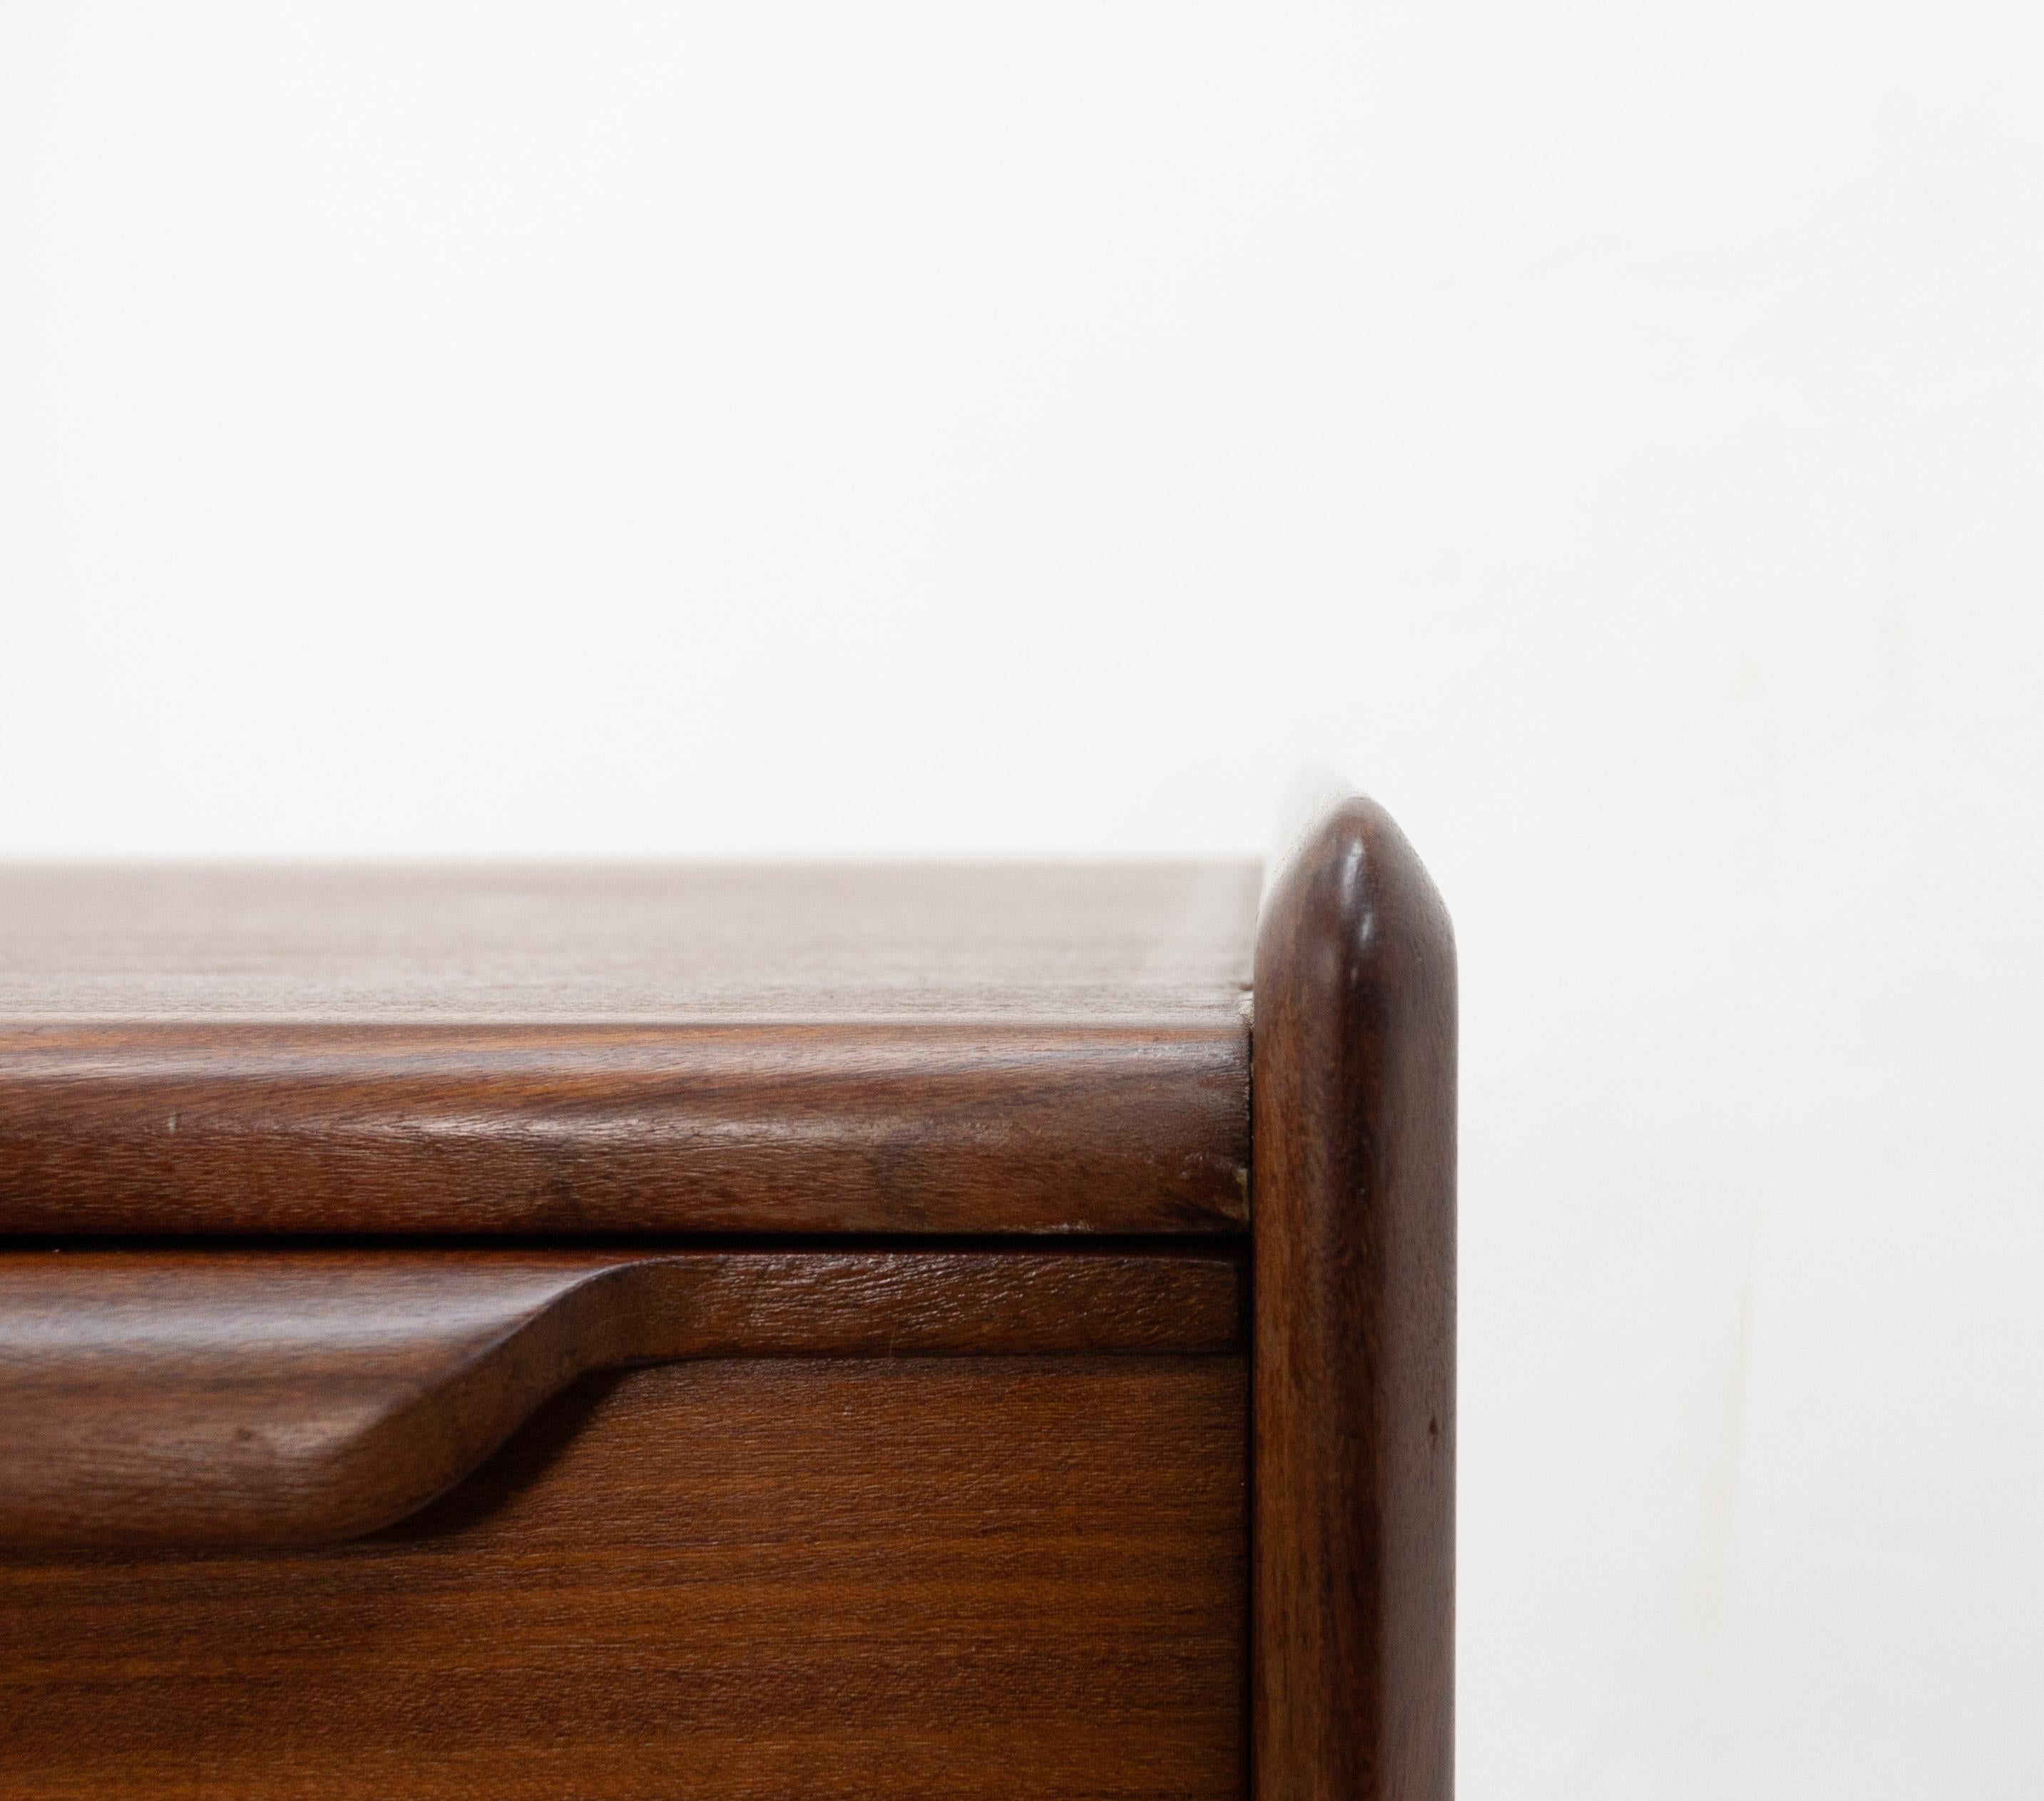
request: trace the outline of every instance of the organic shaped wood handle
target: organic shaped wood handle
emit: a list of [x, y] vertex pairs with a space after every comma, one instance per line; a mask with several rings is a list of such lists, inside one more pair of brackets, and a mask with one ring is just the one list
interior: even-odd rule
[[0, 1547], [309, 1546], [342, 1541], [395, 1523], [459, 1481], [544, 1402], [584, 1373], [636, 1363], [693, 1357], [1204, 1351], [1236, 1348], [1243, 1338], [1242, 1264], [1228, 1252], [789, 1250], [635, 1254], [582, 1251], [11, 1252], [0, 1254]]

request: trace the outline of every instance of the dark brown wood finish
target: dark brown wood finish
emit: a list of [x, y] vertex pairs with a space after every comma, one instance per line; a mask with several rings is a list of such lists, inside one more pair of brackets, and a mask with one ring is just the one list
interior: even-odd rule
[[1245, 1223], [1248, 1132], [1247, 993], [1255, 871], [1225, 865], [1181, 867], [674, 870], [657, 872], [0, 870], [0, 1232], [48, 1234], [1228, 1233]]
[[1224, 1351], [1240, 1346], [1243, 1311], [1239, 1260], [1224, 1253], [784, 1251], [629, 1254], [517, 1251], [0, 1254], [0, 1546], [321, 1545], [370, 1532], [404, 1518], [459, 1480], [550, 1396], [590, 1371], [656, 1360], [812, 1354], [848, 1356]]
[[1254, 1453], [1253, 1749], [1256, 1801], [1446, 1801], [1452, 1792], [1454, 1553], [1456, 987], [1452, 930], [1439, 897], [1408, 843], [1381, 808], [1350, 799], [1322, 814], [1278, 871], [1262, 910], [1256, 949], [1254, 1080]]
[[[1255, 898], [1243, 868], [609, 872], [0, 871], [0, 1235], [48, 1235], [67, 1249], [0, 1252], [0, 1789], [8, 1797], [623, 1797], [1254, 1795], [1256, 1801], [1448, 1801], [1452, 1787], [1455, 994], [1450, 927], [1412, 849], [1381, 810], [1353, 799], [1327, 809]], [[458, 1243], [284, 1249], [303, 1234], [336, 1240], [455, 1234]], [[183, 1249], [82, 1249], [110, 1234], [190, 1238]], [[204, 1246], [227, 1234], [279, 1235], [265, 1248]], [[577, 1235], [573, 1250], [486, 1241]]]
[[1246, 1549], [1243, 1359], [1223, 1357], [714, 1361], [660, 1366], [578, 1389], [555, 1404], [467, 1484], [396, 1531], [325, 1552], [75, 1556], [0, 1562], [0, 1791], [13, 1801], [786, 1801], [789, 1796], [988, 1801], [1223, 1801], [1243, 1784]]

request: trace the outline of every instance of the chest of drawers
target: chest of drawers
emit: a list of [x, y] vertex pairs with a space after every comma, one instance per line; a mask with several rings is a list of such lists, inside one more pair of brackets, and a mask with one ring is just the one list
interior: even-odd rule
[[1445, 1799], [1451, 1791], [1454, 1002], [1452, 939], [1424, 871], [1381, 812], [1353, 799], [1327, 807], [1264, 878], [1253, 866], [335, 872], [12, 870], [0, 881], [0, 1792], [15, 1797], [1156, 1797]]

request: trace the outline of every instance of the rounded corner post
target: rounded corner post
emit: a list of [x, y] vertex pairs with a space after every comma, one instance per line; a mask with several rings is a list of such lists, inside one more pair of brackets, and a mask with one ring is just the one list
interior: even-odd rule
[[1256, 1801], [1447, 1801], [1452, 1796], [1457, 1003], [1453, 928], [1433, 882], [1391, 816], [1370, 801], [1350, 797], [1326, 807], [1276, 871], [1265, 895], [1255, 951], [1252, 1052], [1254, 1456], [1252, 1741]]

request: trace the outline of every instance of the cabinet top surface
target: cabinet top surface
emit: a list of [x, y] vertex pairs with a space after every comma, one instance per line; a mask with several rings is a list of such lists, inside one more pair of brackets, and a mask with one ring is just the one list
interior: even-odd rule
[[1259, 884], [1254, 865], [460, 869], [0, 868], [0, 1233], [1195, 1232], [1235, 1229], [1247, 1215], [1249, 982]]
[[1247, 988], [1258, 874], [1250, 864], [693, 866], [598, 869], [0, 868], [0, 1022], [548, 1023], [801, 1022], [952, 1019], [1006, 1022], [1209, 1021], [1231, 1031]]

